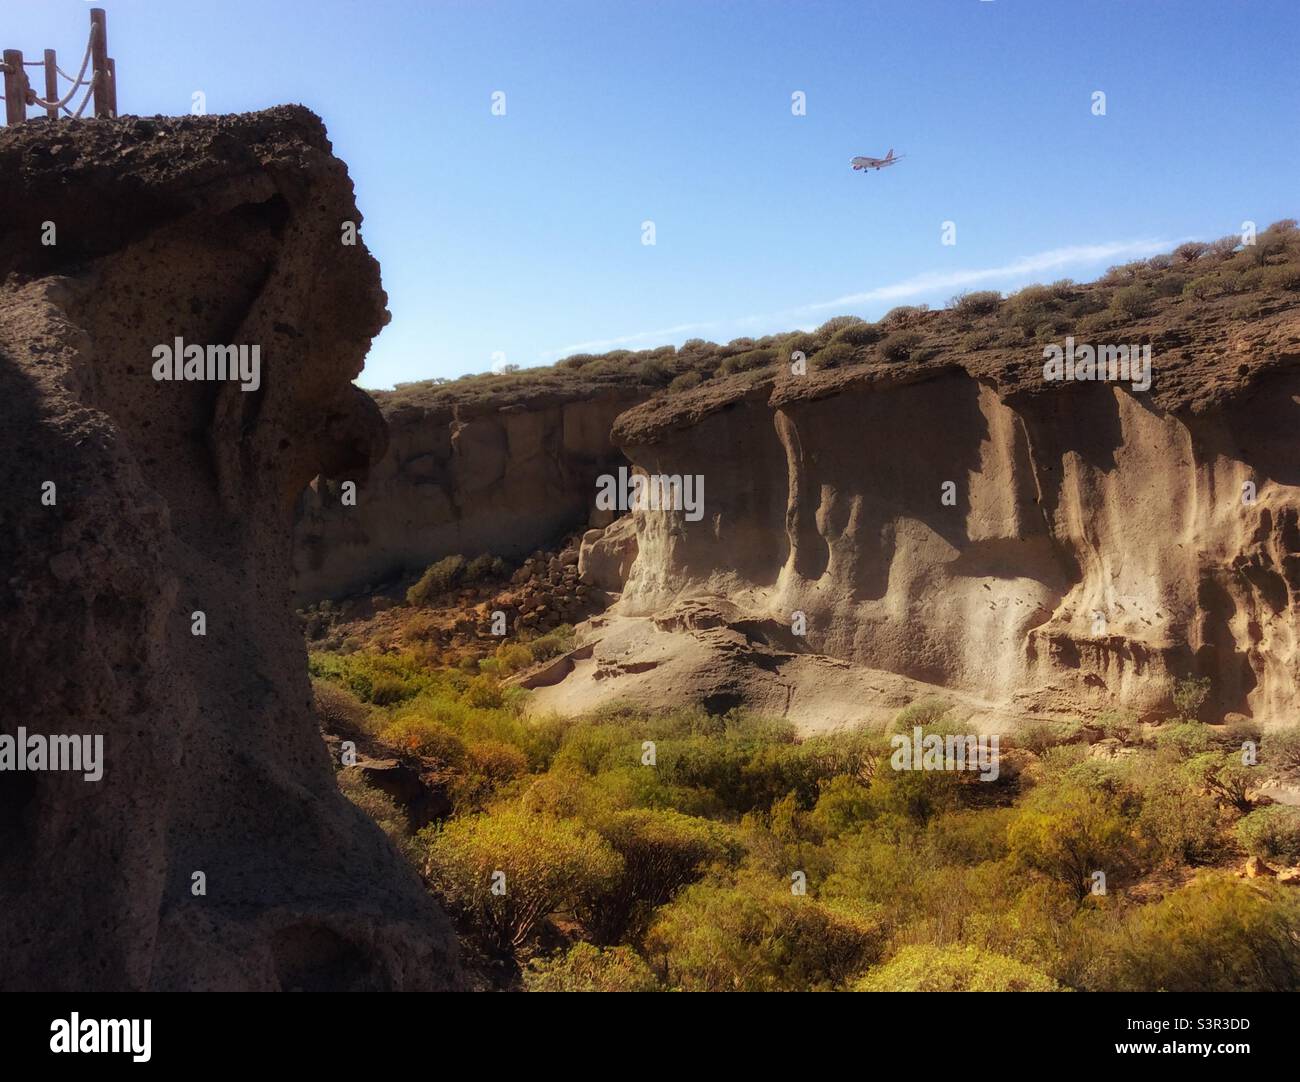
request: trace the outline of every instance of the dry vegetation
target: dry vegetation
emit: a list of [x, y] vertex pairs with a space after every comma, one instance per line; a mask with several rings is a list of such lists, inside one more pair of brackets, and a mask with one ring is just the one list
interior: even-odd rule
[[955, 296], [946, 309], [931, 311], [925, 305], [896, 307], [874, 324], [853, 316], [836, 316], [814, 330], [734, 340], [724, 345], [700, 339], [649, 350], [574, 355], [547, 367], [404, 384], [374, 395], [386, 409], [408, 404], [428, 408], [494, 401], [521, 401], [543, 395], [578, 397], [619, 389], [646, 394], [674, 393], [732, 377], [760, 378], [802, 351], [812, 370], [876, 363], [925, 362], [944, 350], [964, 352], [1015, 347], [1054, 340], [1068, 333], [1087, 338], [1156, 315], [1168, 324], [1192, 323], [1223, 315], [1244, 320], [1263, 313], [1283, 295], [1300, 293], [1300, 233], [1294, 220], [1286, 218], [1260, 233], [1252, 246], [1244, 246], [1235, 234], [1212, 243], [1189, 242], [1170, 253], [1114, 267], [1096, 282], [1083, 284], [1068, 280], [1029, 286], [1007, 297], [989, 290]]
[[[568, 649], [571, 628], [504, 643], [311, 654], [311, 669], [323, 723], [337, 731], [364, 732], [376, 747], [415, 762], [450, 810], [414, 833], [400, 807], [347, 768], [339, 775], [344, 791], [392, 837], [457, 921], [465, 947], [490, 985], [545, 990], [1155, 990], [1295, 990], [1300, 982], [1300, 870], [1272, 871], [1300, 863], [1300, 809], [1272, 803], [1259, 790], [1265, 779], [1300, 779], [1300, 729], [1261, 733], [1249, 723], [1212, 726], [1193, 721], [1210, 688], [1192, 680], [1179, 685], [1168, 721], [1154, 727], [1122, 714], [1026, 729], [1003, 742], [999, 779], [983, 783], [971, 774], [893, 770], [887, 736], [861, 729], [800, 740], [785, 721], [682, 709], [656, 715], [612, 709], [590, 717], [529, 720], [520, 709], [526, 693], [502, 678]], [[895, 732], [963, 733], [961, 716], [940, 700], [921, 700], [897, 715]], [[415, 603], [394, 610], [415, 623], [429, 610]], [[1241, 761], [1246, 740], [1260, 748], [1257, 766]], [[1106, 872], [1106, 893], [1092, 891], [1097, 870]], [[790, 889], [796, 872], [806, 881], [806, 894]]]

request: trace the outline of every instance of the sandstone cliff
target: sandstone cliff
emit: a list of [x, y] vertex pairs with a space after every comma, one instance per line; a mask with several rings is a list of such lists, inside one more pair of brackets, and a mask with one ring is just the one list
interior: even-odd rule
[[[1168, 713], [1174, 680], [1199, 675], [1213, 682], [1204, 720], [1239, 712], [1268, 723], [1295, 718], [1300, 636], [1300, 305], [1290, 292], [1244, 321], [1221, 306], [1193, 306], [1176, 320], [1155, 318], [1118, 328], [1104, 341], [1153, 343], [1155, 383], [1148, 394], [1110, 383], [1044, 383], [1041, 346], [975, 351], [939, 336], [926, 363], [869, 365], [723, 384], [649, 402], [619, 417], [614, 435], [639, 471], [703, 476], [704, 519], [650, 511], [634, 513], [635, 555], [617, 608], [587, 631], [588, 644], [567, 670], [574, 675], [536, 694], [534, 709], [577, 710], [618, 698], [662, 703], [664, 692], [781, 712], [812, 728], [882, 716], [926, 688], [947, 688], [985, 724], [1124, 707], [1149, 717]], [[790, 634], [796, 613], [805, 614], [807, 635]]]
[[[32, 124], [0, 131], [0, 447], [7, 475], [0, 526], [0, 731], [104, 735], [103, 780], [64, 773], [0, 773], [0, 905], [5, 915], [0, 984], [13, 989], [437, 988], [458, 980], [453, 934], [417, 879], [375, 826], [340, 795], [312, 711], [304, 650], [290, 606], [290, 521], [300, 491], [317, 472], [358, 476], [384, 446], [383, 422], [371, 401], [352, 386], [371, 338], [387, 319], [377, 266], [364, 247], [340, 245], [341, 222], [359, 220], [345, 166], [333, 157], [319, 119], [298, 107], [243, 116]], [[260, 343], [263, 369], [256, 391], [228, 382], [156, 382], [150, 351], [178, 336], [192, 343]], [[196, 611], [205, 614], [206, 635], [193, 635]], [[58, 242], [42, 244], [51, 222]]]
[[489, 396], [482, 400], [416, 404], [381, 391], [374, 395], [388, 422], [391, 444], [359, 487], [355, 505], [344, 504], [336, 477], [321, 477], [302, 495], [295, 532], [295, 594], [301, 603], [336, 597], [404, 575], [415, 574], [446, 555], [522, 557], [586, 522], [592, 512], [596, 477], [626, 460], [608, 438], [614, 417], [646, 396], [632, 388], [609, 388], [590, 393], [577, 387], [530, 395]]

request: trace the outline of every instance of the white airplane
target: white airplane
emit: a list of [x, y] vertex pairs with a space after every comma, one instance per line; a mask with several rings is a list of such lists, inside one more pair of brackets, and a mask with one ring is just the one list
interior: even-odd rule
[[896, 157], [892, 147], [884, 158], [877, 158], [866, 156], [857, 156], [850, 161], [854, 171], [864, 171], [870, 169], [878, 171], [882, 168], [894, 164], [903, 156]]

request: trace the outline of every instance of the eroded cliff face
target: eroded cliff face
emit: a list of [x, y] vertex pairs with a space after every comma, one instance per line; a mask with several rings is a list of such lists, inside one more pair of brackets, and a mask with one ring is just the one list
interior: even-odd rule
[[[384, 447], [384, 424], [372, 402], [352, 386], [370, 341], [387, 319], [377, 266], [364, 247], [340, 245], [341, 222], [359, 220], [345, 166], [333, 157], [320, 120], [299, 107], [242, 116], [25, 125], [0, 131], [0, 457], [6, 472], [0, 533], [0, 733], [103, 735], [102, 780], [51, 771], [0, 772], [0, 905], [5, 915], [0, 984], [9, 989], [163, 989], [424, 988], [454, 984], [458, 974], [453, 933], [410, 869], [374, 825], [339, 794], [312, 710], [304, 648], [290, 609], [291, 520], [298, 493], [318, 471], [359, 476]], [[248, 392], [231, 381], [159, 382], [152, 377], [153, 349], [180, 336], [188, 343], [261, 345], [260, 386]], [[42, 245], [44, 223], [53, 223], [58, 243]]]
[[[1191, 675], [1213, 680], [1206, 721], [1237, 711], [1269, 724], [1295, 718], [1300, 612], [1300, 315], [1294, 305], [1277, 309], [1247, 326], [1200, 327], [1191, 349], [1154, 350], [1155, 386], [1149, 394], [1103, 383], [1043, 383], [1041, 352], [1031, 347], [1018, 357], [939, 358], [932, 364], [789, 376], [746, 390], [701, 392], [639, 407], [620, 417], [614, 435], [640, 471], [704, 477], [704, 517], [693, 523], [680, 513], [635, 512], [637, 556], [612, 619], [658, 615], [688, 599], [716, 599], [750, 644], [806, 614], [807, 636], [783, 640], [772, 673], [807, 651], [965, 694], [984, 704], [984, 720], [1126, 707], [1152, 717], [1168, 711], [1174, 680]], [[819, 689], [785, 678], [786, 713]], [[860, 687], [849, 698], [864, 708], [871, 695]], [[618, 695], [617, 681], [605, 680], [602, 695]]]
[[355, 504], [345, 504], [337, 478], [321, 477], [302, 496], [295, 532], [295, 594], [302, 603], [334, 598], [404, 575], [416, 574], [443, 556], [491, 554], [507, 558], [522, 557], [588, 521], [593, 509], [597, 476], [627, 462], [609, 439], [613, 418], [645, 397], [633, 391], [604, 391], [585, 398], [553, 394], [503, 405], [492, 402], [428, 408], [410, 405], [389, 406], [383, 392], [377, 395], [392, 434], [389, 449], [359, 486]]

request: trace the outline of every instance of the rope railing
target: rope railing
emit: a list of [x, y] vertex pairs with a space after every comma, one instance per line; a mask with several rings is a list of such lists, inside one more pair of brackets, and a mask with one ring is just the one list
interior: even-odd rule
[[[43, 109], [49, 121], [59, 119], [61, 113], [74, 119], [80, 118], [93, 100], [95, 117], [115, 117], [117, 113], [115, 61], [108, 56], [106, 14], [102, 8], [92, 8], [90, 14], [90, 32], [80, 69], [75, 79], [58, 66], [55, 50], [46, 49], [43, 61], [25, 61], [21, 50], [4, 50], [0, 68], [4, 76], [4, 93], [0, 98], [5, 103], [6, 123], [11, 124], [23, 123], [27, 118], [27, 108], [32, 107]], [[38, 95], [32, 87], [26, 71], [27, 67], [43, 67], [45, 79], [44, 96]], [[68, 105], [84, 86], [85, 92], [75, 111]], [[60, 93], [59, 77], [71, 84], [66, 93]]]

